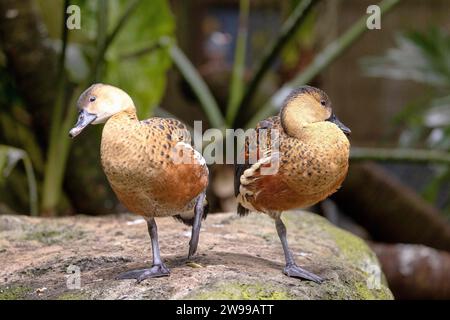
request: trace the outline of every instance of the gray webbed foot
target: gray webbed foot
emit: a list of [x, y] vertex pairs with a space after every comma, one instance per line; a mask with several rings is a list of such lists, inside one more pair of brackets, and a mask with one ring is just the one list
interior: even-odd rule
[[297, 278], [308, 280], [321, 284], [324, 280], [320, 277], [312, 273], [301, 268], [295, 264], [289, 264], [287, 265], [286, 265], [283, 271], [287, 276]]
[[129, 279], [136, 279], [138, 283], [148, 278], [153, 278], [169, 276], [170, 274], [170, 270], [163, 264], [157, 264], [159, 265], [154, 265], [150, 268], [146, 269], [141, 269], [128, 271], [123, 273], [119, 275], [116, 279], [120, 280]]

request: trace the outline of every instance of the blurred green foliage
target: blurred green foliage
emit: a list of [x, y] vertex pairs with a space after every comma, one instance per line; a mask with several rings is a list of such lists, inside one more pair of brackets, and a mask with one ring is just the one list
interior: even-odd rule
[[[63, 187], [71, 144], [66, 136], [76, 117], [75, 103], [79, 94], [95, 81], [108, 83], [122, 88], [132, 96], [142, 118], [150, 116], [165, 91], [167, 70], [174, 64], [194, 91], [211, 125], [219, 128], [236, 125], [235, 120], [245, 106], [250, 105], [256, 92], [269, 69], [280, 55], [286, 55], [286, 62], [295, 63], [289, 56], [299, 44], [310, 45], [308, 36], [317, 20], [312, 9], [320, 0], [292, 0], [292, 11], [280, 30], [278, 37], [270, 44], [253, 71], [253, 76], [245, 87], [245, 41], [250, 10], [249, 1], [241, 0], [241, 8], [246, 8], [241, 15], [239, 38], [242, 44], [236, 52], [237, 63], [234, 69], [228, 109], [222, 112], [207, 85], [193, 65], [177, 45], [174, 36], [175, 23], [167, 0], [100, 0], [96, 1], [80, 0], [36, 0], [50, 36], [48, 40], [59, 55], [60, 66], [54, 91], [55, 102], [53, 108], [46, 109], [52, 122], [39, 125], [51, 129], [48, 137], [33, 135], [31, 123], [36, 120], [29, 118], [20, 96], [14, 88], [2, 87], [5, 98], [1, 103], [8, 107], [1, 117], [1, 136], [7, 139], [2, 143], [22, 148], [27, 151], [36, 169], [42, 213], [55, 214], [63, 203], [70, 202], [71, 195], [64, 194]], [[322, 50], [306, 68], [296, 73], [293, 80], [276, 92], [250, 120], [245, 119], [246, 127], [251, 126], [254, 119], [261, 119], [278, 111], [272, 102], [278, 102], [290, 87], [308, 83], [328, 66], [367, 31], [364, 14], [345, 32]], [[65, 27], [65, 7], [71, 3], [81, 7], [81, 29], [68, 31]], [[379, 3], [383, 13], [391, 10], [400, 0], [384, 0]], [[4, 60], [0, 54], [0, 74], [5, 71]], [[91, 158], [87, 155], [81, 158], [89, 168]], [[81, 170], [76, 180], [85, 181], [90, 179], [81, 179], [82, 174], [91, 170]], [[92, 140], [98, 139], [98, 130], [91, 133]], [[83, 154], [82, 146], [77, 146], [75, 154]], [[9, 96], [13, 91], [16, 96]]]
[[29, 191], [29, 195], [30, 211], [31, 215], [38, 215], [37, 184], [35, 177], [33, 167], [30, 159], [28, 155], [24, 150], [4, 145], [0, 145], [0, 187], [4, 186], [6, 180], [16, 165], [21, 161], [23, 162], [26, 174]]
[[[166, 0], [153, 0], [151, 1], [141, 1], [132, 17], [117, 37], [105, 57], [107, 65], [105, 79], [104, 81], [120, 87], [130, 94], [134, 99], [141, 117], [148, 117], [160, 101], [165, 90], [166, 82], [166, 73], [172, 64], [167, 50], [154, 50], [143, 55], [126, 57], [129, 53], [144, 49], [150, 45], [155, 45], [162, 36], [173, 36], [175, 25], [174, 20]], [[111, 2], [111, 19], [113, 26], [129, 1], [121, 0], [116, 2]]]
[[[423, 96], [416, 98], [408, 103], [403, 110], [395, 119], [395, 125], [403, 127], [399, 140], [399, 145], [403, 147], [424, 147], [450, 152], [450, 35], [443, 30], [434, 27], [425, 32], [411, 31], [396, 35], [396, 47], [389, 49], [383, 56], [365, 58], [361, 63], [367, 76], [413, 81], [425, 85], [428, 92]], [[436, 176], [423, 191], [424, 197], [431, 202], [435, 202], [442, 187], [447, 186], [450, 179], [450, 168], [446, 166], [436, 166]], [[450, 198], [445, 205], [445, 211], [450, 214]]]
[[[140, 55], [129, 55], [158, 42], [161, 37], [166, 36], [172, 37], [175, 29], [175, 21], [166, 0], [154, 0], [150, 1], [139, 1], [136, 8], [123, 26], [104, 56], [105, 61], [104, 76], [101, 81], [120, 87], [130, 94], [134, 99], [141, 117], [150, 117], [153, 108], [157, 106], [164, 92], [166, 83], [166, 73], [171, 65], [171, 60], [167, 52], [163, 50], [156, 50]], [[98, 28], [98, 1], [75, 0], [71, 2], [80, 6], [82, 14], [81, 30], [74, 30], [70, 35], [66, 59], [66, 68], [72, 80], [78, 82], [89, 77], [89, 70], [88, 66], [94, 59], [96, 52], [96, 44]], [[131, 1], [122, 0], [108, 0], [107, 5], [107, 32], [111, 33], [119, 21]]]
[[[79, 0], [64, 1], [60, 0], [51, 1], [37, 0], [38, 9], [49, 35], [48, 42], [59, 56], [64, 65], [62, 72], [57, 71], [58, 76], [54, 88], [55, 106], [41, 111], [49, 113], [48, 118], [52, 121], [43, 125], [51, 128], [49, 137], [37, 136], [32, 124], [37, 119], [31, 119], [23, 100], [6, 68], [6, 58], [0, 52], [0, 137], [4, 144], [25, 149], [22, 160], [34, 163], [37, 175], [37, 186], [41, 200], [41, 212], [55, 214], [62, 202], [67, 202], [68, 198], [62, 190], [66, 165], [71, 145], [66, 132], [74, 123], [76, 116], [75, 102], [79, 94], [95, 81], [108, 83], [122, 88], [132, 96], [137, 106], [140, 117], [149, 117], [161, 99], [166, 87], [166, 72], [172, 65], [168, 50], [164, 49], [147, 51], [137, 55], [132, 54], [157, 43], [163, 37], [173, 38], [175, 26], [174, 18], [170, 11], [168, 0], [145, 0], [101, 0], [97, 1]], [[81, 12], [81, 29], [66, 30], [64, 13], [67, 5], [79, 5]], [[22, 179], [28, 176], [28, 171], [15, 170], [14, 187], [7, 190], [20, 196], [30, 179]], [[23, 203], [14, 208], [23, 211]], [[11, 200], [17, 197], [10, 195]], [[30, 24], [30, 28], [38, 27]]]
[[[143, 117], [148, 117], [161, 100], [166, 84], [166, 73], [171, 65], [171, 60], [167, 52], [163, 50], [155, 50], [141, 55], [129, 56], [130, 53], [136, 52], [158, 42], [161, 37], [166, 36], [173, 37], [175, 28], [175, 21], [166, 0], [155, 0], [147, 1], [139, 1], [136, 8], [123, 26], [106, 53], [105, 60], [104, 76], [101, 81], [120, 87], [130, 94], [138, 107], [139, 114]], [[81, 7], [81, 30], [70, 30], [65, 64], [70, 80], [76, 83], [80, 83], [91, 75], [89, 67], [93, 62], [97, 53], [96, 43], [98, 36], [98, 19], [99, 1], [75, 0], [70, 2]], [[54, 14], [56, 6], [62, 8], [63, 1], [52, 2], [41, 0], [39, 2], [45, 22], [56, 48], [61, 49], [60, 33], [61, 16]], [[132, 1], [122, 0], [108, 0], [106, 10], [107, 32], [111, 33], [130, 3]]]
[[397, 124], [405, 124], [406, 128], [400, 138], [400, 145], [405, 146], [413, 146], [419, 144], [424, 144], [431, 148], [450, 150], [450, 35], [439, 29], [434, 28], [425, 33], [412, 32], [396, 35], [396, 47], [388, 50], [383, 56], [364, 59], [362, 63], [367, 75], [375, 77], [383, 77], [398, 80], [409, 80], [428, 85], [429, 91], [427, 95], [410, 102], [396, 118]]

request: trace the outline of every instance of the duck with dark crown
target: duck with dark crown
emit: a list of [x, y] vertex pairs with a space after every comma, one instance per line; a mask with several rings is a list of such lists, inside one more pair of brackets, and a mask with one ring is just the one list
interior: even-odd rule
[[[256, 128], [257, 134], [266, 133], [268, 139], [262, 140], [256, 135], [252, 142], [247, 139], [244, 151], [245, 163], [235, 165], [235, 194], [238, 200], [238, 214], [244, 215], [251, 211], [266, 213], [275, 220], [276, 229], [282, 244], [286, 264], [283, 272], [288, 276], [310, 280], [318, 283], [323, 282], [322, 278], [298, 266], [288, 246], [285, 226], [281, 219], [281, 212], [292, 209], [309, 207], [328, 197], [338, 189], [347, 175], [350, 145], [347, 136], [351, 131], [340, 122], [333, 112], [330, 99], [322, 90], [307, 85], [293, 91], [286, 99], [278, 115], [261, 121]], [[256, 146], [255, 162], [251, 164], [251, 158], [252, 145]], [[276, 171], [267, 170], [273, 163], [278, 163]], [[272, 134], [276, 131], [277, 135]]]
[[125, 272], [117, 277], [121, 279], [135, 279], [139, 282], [145, 279], [170, 275], [169, 270], [161, 259], [155, 217], [172, 216], [192, 226], [192, 233], [189, 250], [189, 257], [195, 253], [197, 248], [202, 218], [206, 218], [206, 198], [205, 194], [208, 183], [208, 169], [202, 155], [192, 148], [190, 132], [179, 120], [154, 117], [144, 121], [139, 121], [136, 114], [136, 109], [130, 96], [121, 89], [105, 84], [94, 84], [81, 94], [77, 104], [79, 111], [78, 121], [68, 135], [74, 138], [90, 124], [98, 124], [105, 123], [102, 133], [101, 144], [101, 163], [110, 184], [120, 201], [132, 212], [142, 216], [146, 219], [152, 246], [153, 264], [150, 268]]

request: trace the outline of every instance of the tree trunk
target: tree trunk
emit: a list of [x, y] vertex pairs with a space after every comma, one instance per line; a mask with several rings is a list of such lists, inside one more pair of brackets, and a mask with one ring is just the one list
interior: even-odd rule
[[435, 248], [450, 251], [450, 225], [441, 212], [421, 198], [414, 190], [403, 184], [377, 164], [370, 163], [351, 164], [348, 176], [340, 190], [333, 196], [339, 207], [347, 214], [369, 231], [374, 240], [382, 242], [398, 242], [423, 244]]
[[421, 245], [400, 244], [394, 245], [372, 244], [371, 246], [376, 253], [382, 265], [383, 271], [388, 281], [389, 287], [393, 292], [396, 299], [450, 299], [450, 254]]

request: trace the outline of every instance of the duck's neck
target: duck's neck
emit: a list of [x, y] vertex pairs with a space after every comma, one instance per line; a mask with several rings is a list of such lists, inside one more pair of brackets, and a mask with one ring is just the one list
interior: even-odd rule
[[135, 110], [129, 110], [127, 109], [111, 116], [106, 122], [103, 128], [101, 142], [101, 160], [104, 168], [113, 165], [117, 161], [121, 161], [121, 155], [127, 154], [129, 148], [131, 144], [130, 141], [133, 141], [135, 134], [138, 130], [139, 124]]
[[106, 122], [102, 132], [102, 141], [114, 141], [125, 132], [131, 133], [135, 127], [135, 125], [139, 123], [135, 109], [130, 108], [123, 111], [117, 113], [110, 117]]
[[137, 114], [135, 109], [133, 108], [129, 108], [119, 112], [112, 116], [111, 117], [107, 122], [122, 122], [126, 121], [133, 122], [138, 122]]
[[307, 132], [307, 128], [308, 122], [304, 121], [304, 117], [300, 114], [294, 109], [289, 107], [285, 107], [280, 111], [280, 116], [281, 124], [286, 134], [287, 134], [298, 139], [304, 139]]

